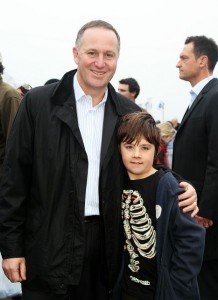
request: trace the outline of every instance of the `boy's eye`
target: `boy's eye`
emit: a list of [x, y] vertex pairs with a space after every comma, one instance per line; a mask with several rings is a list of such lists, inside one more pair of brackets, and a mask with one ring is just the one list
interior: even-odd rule
[[128, 145], [126, 145], [126, 149], [132, 149], [133, 147], [134, 146]]

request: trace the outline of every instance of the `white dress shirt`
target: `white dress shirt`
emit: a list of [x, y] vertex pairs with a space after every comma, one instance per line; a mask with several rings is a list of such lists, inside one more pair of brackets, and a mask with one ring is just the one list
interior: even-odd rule
[[195, 85], [190, 92], [191, 96], [189, 107], [190, 108], [192, 104], [198, 95], [201, 91], [206, 85], [210, 80], [214, 78], [214, 76], [208, 76], [208, 77], [202, 80]]
[[99, 183], [100, 161], [101, 147], [104, 115], [105, 105], [107, 97], [108, 92], [107, 90], [101, 102], [97, 105], [93, 107], [92, 100], [92, 96], [86, 95], [80, 86], [77, 79], [77, 74], [75, 74], [73, 83], [75, 95], [78, 120], [79, 127], [85, 148], [88, 158], [88, 173], [86, 189], [85, 205], [85, 209], [84, 216], [99, 215]]

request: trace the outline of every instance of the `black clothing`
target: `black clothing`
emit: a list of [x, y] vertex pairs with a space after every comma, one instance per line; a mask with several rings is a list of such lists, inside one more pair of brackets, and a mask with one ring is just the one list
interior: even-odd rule
[[[204, 266], [207, 266], [208, 274], [207, 278], [214, 274], [213, 267], [211, 270], [209, 266], [215, 266], [218, 271], [218, 191], [217, 187], [218, 177], [218, 140], [217, 136], [218, 120], [217, 114], [218, 108], [218, 78], [213, 78], [207, 83], [198, 95], [189, 109], [184, 116], [181, 123], [174, 140], [173, 157], [173, 164], [172, 169], [188, 180], [195, 188], [197, 193], [199, 210], [198, 215], [208, 219], [213, 220], [213, 225], [206, 230], [206, 238], [204, 256]], [[217, 287], [218, 277], [217, 273], [215, 280], [209, 282], [215, 282], [213, 290], [209, 288], [205, 280], [200, 280], [200, 289], [205, 291], [208, 290], [208, 295], [214, 290], [213, 299], [218, 299], [218, 291]], [[204, 300], [210, 299], [205, 295], [200, 298]], [[202, 276], [205, 277], [206, 268], [204, 268]]]
[[126, 234], [124, 258], [125, 260], [125, 266], [122, 285], [126, 294], [133, 296], [139, 299], [153, 300], [154, 299], [157, 276], [156, 271], [156, 211], [155, 213], [156, 194], [158, 183], [161, 177], [164, 173], [162, 170], [146, 178], [137, 180], [131, 180], [130, 179], [123, 192], [122, 203], [122, 212], [123, 222]]
[[[46, 291], [59, 294], [66, 294], [69, 285], [78, 285], [82, 274], [86, 244], [84, 214], [88, 161], [78, 124], [73, 84], [74, 71], [66, 73], [60, 82], [32, 89], [23, 99], [8, 141], [8, 145], [4, 168], [4, 176], [0, 191], [0, 248], [3, 258], [20, 257], [25, 257], [27, 269], [27, 280], [22, 284], [25, 288]], [[120, 269], [122, 250], [122, 228], [120, 210], [120, 195], [122, 194], [123, 172], [116, 136], [116, 124], [120, 117], [127, 113], [141, 110], [136, 104], [116, 92], [110, 83], [108, 89], [108, 96], [105, 108], [100, 166], [99, 192], [100, 224], [103, 245], [105, 252], [105, 277], [109, 294], [116, 280]]]

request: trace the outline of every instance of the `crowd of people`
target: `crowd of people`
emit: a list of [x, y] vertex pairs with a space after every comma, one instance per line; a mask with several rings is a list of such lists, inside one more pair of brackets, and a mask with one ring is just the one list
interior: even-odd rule
[[77, 68], [63, 75], [61, 79], [52, 78], [43, 85], [33, 88], [28, 84], [22, 84], [16, 89], [5, 83], [2, 78], [4, 67], [0, 58], [0, 248], [3, 261], [2, 265], [5, 275], [12, 282], [22, 283], [22, 300], [149, 300], [213, 300], [218, 298], [217, 282], [218, 278], [218, 198], [216, 186], [218, 174], [218, 147], [216, 113], [218, 109], [218, 79], [214, 78], [213, 71], [218, 59], [218, 47], [214, 40], [205, 36], [191, 36], [186, 39], [177, 64], [180, 78], [191, 83], [192, 100], [181, 122], [175, 119], [158, 124], [150, 114], [138, 106], [135, 101], [140, 92], [140, 86], [134, 78], [120, 79], [117, 92], [110, 82], [116, 71], [120, 50], [120, 35], [112, 25], [102, 20], [94, 20], [85, 24], [79, 29], [73, 49], [73, 55]]

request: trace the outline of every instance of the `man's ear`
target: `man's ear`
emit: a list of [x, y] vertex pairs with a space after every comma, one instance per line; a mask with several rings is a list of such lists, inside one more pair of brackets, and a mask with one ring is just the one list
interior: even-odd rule
[[200, 66], [203, 67], [207, 65], [208, 65], [208, 57], [206, 55], [202, 55], [200, 58]]
[[78, 49], [75, 47], [74, 46], [72, 50], [73, 54], [75, 63], [78, 65], [79, 60], [78, 59]]

